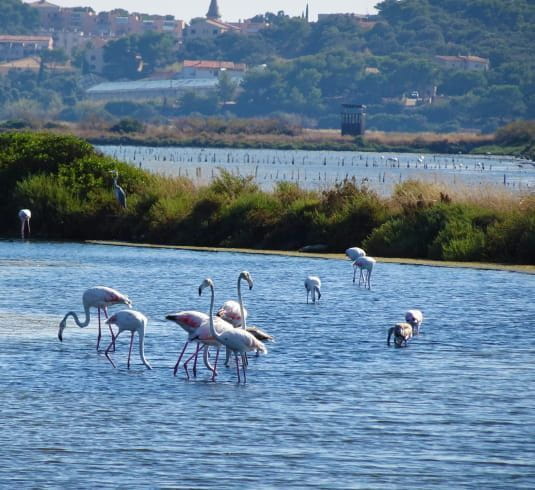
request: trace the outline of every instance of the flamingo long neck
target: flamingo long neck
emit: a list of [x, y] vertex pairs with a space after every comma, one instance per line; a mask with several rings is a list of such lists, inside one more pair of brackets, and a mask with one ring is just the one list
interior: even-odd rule
[[241, 282], [242, 276], [240, 275], [238, 279], [238, 294], [240, 310], [241, 318], [241, 328], [246, 329], [246, 319], [241, 292]]
[[140, 358], [143, 364], [150, 369], [151, 369], [151, 367], [144, 355], [144, 325], [143, 328], [138, 331], [139, 341], [139, 352]]
[[87, 327], [89, 325], [90, 321], [90, 311], [89, 307], [84, 305], [85, 316], [85, 320], [81, 323], [76, 313], [73, 311], [68, 312], [65, 316], [64, 319], [65, 320], [70, 316], [72, 316], [77, 325], [81, 328]]
[[214, 299], [214, 288], [212, 284], [210, 284], [211, 294], [211, 300], [209, 312], [209, 327], [210, 333], [215, 339], [219, 341], [222, 335], [218, 333], [215, 328], [213, 319]]

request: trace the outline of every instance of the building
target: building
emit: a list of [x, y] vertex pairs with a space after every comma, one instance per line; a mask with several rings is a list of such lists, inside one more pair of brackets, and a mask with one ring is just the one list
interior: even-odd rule
[[185, 92], [207, 93], [217, 91], [219, 82], [217, 78], [209, 78], [207, 79], [189, 79], [145, 80], [122, 82], [106, 82], [95, 85], [86, 90], [86, 96], [92, 100], [147, 100], [170, 99], [179, 99]]
[[180, 78], [199, 79], [218, 79], [221, 72], [225, 72], [232, 78], [237, 78], [242, 79], [246, 71], [246, 65], [242, 63], [237, 63], [226, 61], [189, 60], [185, 60], [183, 64], [183, 68], [180, 74]]
[[489, 59], [470, 55], [466, 56], [459, 55], [457, 56], [435, 56], [435, 58], [440, 65], [446, 68], [467, 71], [489, 71], [490, 63]]
[[353, 13], [333, 13], [323, 14], [319, 13], [318, 16], [318, 22], [320, 22], [345, 18], [353, 21], [359, 25], [363, 29], [368, 30], [374, 27], [377, 22], [378, 16], [370, 15], [365, 15]]
[[24, 36], [0, 35], [0, 61], [9, 61], [23, 58], [31, 56], [38, 55], [41, 50], [53, 50], [53, 40], [51, 36]]

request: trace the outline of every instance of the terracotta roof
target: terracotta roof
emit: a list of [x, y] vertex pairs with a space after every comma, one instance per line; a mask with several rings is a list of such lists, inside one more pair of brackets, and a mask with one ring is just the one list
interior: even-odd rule
[[12, 69], [20, 69], [35, 70], [39, 70], [40, 66], [40, 60], [36, 57], [28, 57], [4, 63], [0, 63], [0, 71], [6, 71]]
[[238, 70], [245, 71], [246, 65], [242, 63], [237, 63], [226, 61], [220, 61], [198, 60], [185, 60], [183, 64], [184, 68], [188, 67], [189, 68], [212, 69], [221, 69]]

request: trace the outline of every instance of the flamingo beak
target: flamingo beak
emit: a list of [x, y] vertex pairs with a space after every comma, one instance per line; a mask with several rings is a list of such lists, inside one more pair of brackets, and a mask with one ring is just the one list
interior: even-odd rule
[[58, 334], [58, 338], [60, 342], [61, 341], [63, 340], [63, 332], [65, 328], [65, 324], [64, 323], [60, 323]]

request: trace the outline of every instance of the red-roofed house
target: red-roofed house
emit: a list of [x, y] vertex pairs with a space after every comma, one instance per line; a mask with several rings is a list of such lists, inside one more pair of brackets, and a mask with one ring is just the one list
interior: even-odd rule
[[26, 36], [4, 35], [0, 35], [0, 61], [9, 61], [19, 59], [37, 54], [40, 50], [49, 50], [53, 49], [53, 40], [51, 36]]
[[243, 77], [246, 70], [246, 65], [242, 63], [237, 63], [226, 61], [193, 60], [185, 60], [183, 64], [183, 69], [181, 73], [181, 78], [218, 78], [220, 72], [225, 71], [232, 77]]

